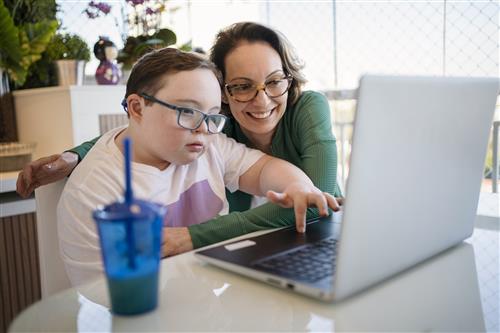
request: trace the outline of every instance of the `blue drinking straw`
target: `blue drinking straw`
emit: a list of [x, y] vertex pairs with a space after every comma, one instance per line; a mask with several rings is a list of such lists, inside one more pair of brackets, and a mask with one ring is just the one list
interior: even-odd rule
[[[133, 194], [131, 180], [131, 141], [129, 137], [126, 137], [123, 142], [124, 146], [124, 154], [125, 176], [125, 192], [124, 194], [125, 204], [129, 213], [132, 214], [131, 210], [133, 202]], [[125, 221], [126, 225], [126, 237], [128, 245], [128, 254], [129, 268], [135, 269], [136, 265], [135, 258], [135, 239], [132, 228], [133, 226], [133, 219], [130, 218]]]
[[133, 201], [133, 194], [131, 182], [131, 141], [129, 137], [126, 137], [123, 142], [124, 146], [124, 150], [125, 178], [125, 203], [129, 208]]

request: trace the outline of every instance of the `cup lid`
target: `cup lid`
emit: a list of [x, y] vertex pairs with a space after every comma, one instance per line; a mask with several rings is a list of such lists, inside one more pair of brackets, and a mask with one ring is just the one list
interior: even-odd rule
[[131, 204], [127, 204], [123, 201], [119, 201], [105, 206], [98, 207], [93, 213], [93, 217], [96, 219], [112, 221], [123, 221], [124, 219], [147, 220], [156, 218], [156, 216], [165, 214], [166, 210], [166, 207], [153, 202], [143, 201], [145, 200], [134, 199]]

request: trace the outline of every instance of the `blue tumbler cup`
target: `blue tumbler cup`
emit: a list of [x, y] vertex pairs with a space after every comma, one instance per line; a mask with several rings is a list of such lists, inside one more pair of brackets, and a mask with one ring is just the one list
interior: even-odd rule
[[166, 207], [150, 202], [133, 199], [130, 203], [120, 202], [114, 203], [94, 211], [93, 217], [96, 222], [100, 240], [101, 250], [107, 280], [112, 312], [116, 314], [125, 315], [139, 314], [155, 309], [158, 302], [158, 283], [162, 228], [163, 218], [166, 212]]

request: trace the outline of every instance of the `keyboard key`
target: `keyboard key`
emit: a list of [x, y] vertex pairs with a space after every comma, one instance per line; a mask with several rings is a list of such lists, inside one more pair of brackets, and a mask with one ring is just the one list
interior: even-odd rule
[[330, 238], [292, 250], [258, 262], [254, 264], [255, 267], [265, 271], [268, 271], [281, 276], [288, 277], [312, 283], [329, 276], [332, 276], [334, 272], [334, 266], [336, 255], [336, 250], [337, 240]]

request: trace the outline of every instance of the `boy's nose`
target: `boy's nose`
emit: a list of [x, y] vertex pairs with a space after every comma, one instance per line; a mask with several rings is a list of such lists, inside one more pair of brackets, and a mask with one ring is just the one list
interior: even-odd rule
[[201, 133], [206, 134], [208, 134], [208, 126], [206, 120], [207, 119], [203, 120], [201, 124], [197, 129], [193, 130], [193, 132]]

